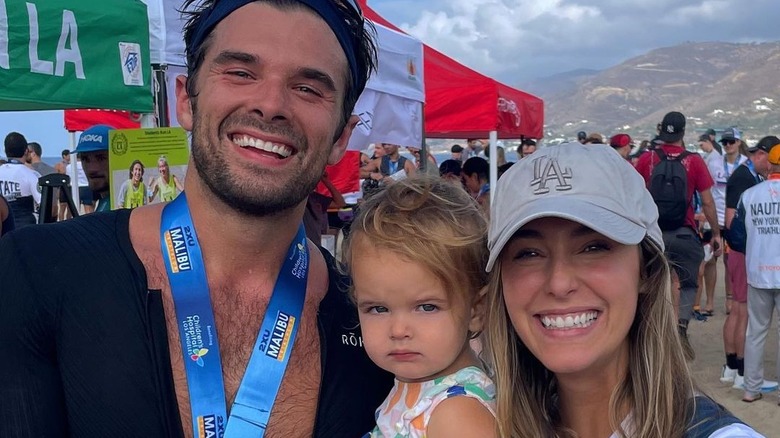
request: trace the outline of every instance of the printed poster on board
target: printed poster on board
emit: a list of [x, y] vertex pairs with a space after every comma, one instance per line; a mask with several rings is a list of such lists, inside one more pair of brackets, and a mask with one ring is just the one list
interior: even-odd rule
[[183, 190], [189, 156], [188, 141], [186, 131], [178, 127], [165, 127], [161, 128], [110, 130], [109, 139], [110, 143], [109, 154], [111, 209], [132, 208], [148, 204], [171, 201]]

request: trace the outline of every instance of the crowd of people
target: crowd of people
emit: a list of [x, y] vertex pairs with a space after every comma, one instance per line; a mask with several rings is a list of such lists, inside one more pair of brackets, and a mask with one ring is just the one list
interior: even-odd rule
[[[126, 190], [116, 201], [136, 208], [105, 211], [54, 224], [33, 226], [38, 173], [23, 162], [37, 151], [18, 133], [5, 138], [8, 162], [0, 167], [2, 225], [12, 216], [16, 229], [0, 238], [0, 381], [0, 437], [78, 436], [373, 437], [763, 437], [696, 386], [690, 371], [689, 321], [715, 310], [712, 299], [696, 308], [699, 274], [711, 279], [712, 259], [726, 255], [733, 305], [723, 333], [726, 362], [722, 377], [744, 387], [743, 401], [752, 402], [778, 387], [763, 377], [763, 348], [773, 309], [780, 305], [780, 138], [769, 136], [748, 148], [744, 160], [733, 152], [743, 144], [736, 129], [721, 136], [722, 156], [711, 139], [701, 139], [705, 157], [685, 150], [686, 117], [677, 111], [666, 114], [644, 153], [632, 158], [629, 135], [577, 134], [578, 141], [542, 148], [532, 139], [522, 140], [518, 162], [487, 156], [483, 140], [471, 139], [438, 166], [412, 147], [413, 162], [400, 155], [400, 145], [381, 144], [361, 157], [365, 197], [357, 208], [340, 261], [309, 238], [304, 223], [316, 184], [328, 181], [325, 165], [339, 162], [358, 120], [351, 112], [375, 65], [376, 47], [358, 6], [351, 0], [316, 1], [188, 0], [184, 34], [188, 72], [176, 79], [177, 119], [191, 134], [192, 148], [186, 181], [164, 176], [167, 164], [161, 156], [153, 193], [184, 190], [168, 202], [150, 204], [141, 162], [130, 165]], [[107, 191], [106, 173], [90, 170], [106, 151], [95, 136], [83, 137], [78, 148], [90, 188]], [[59, 274], [90, 271], [76, 283], [62, 281], [61, 275], [40, 275], [40, 268]], [[496, 160], [502, 175], [490, 188], [488, 160]], [[26, 174], [18, 185], [8, 175]], [[334, 190], [330, 202], [344, 203]], [[705, 244], [713, 256], [705, 261]]]

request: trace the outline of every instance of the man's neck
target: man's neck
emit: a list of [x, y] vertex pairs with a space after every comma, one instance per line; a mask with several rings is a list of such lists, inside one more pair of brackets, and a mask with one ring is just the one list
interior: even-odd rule
[[32, 156], [34, 157], [31, 157], [31, 164], [36, 164], [42, 161], [41, 160], [39, 157]]
[[733, 164], [739, 160], [739, 155], [740, 155], [738, 151], [734, 151], [736, 152], [725, 154], [726, 160], [729, 164]]
[[305, 206], [305, 200], [296, 207], [273, 215], [260, 217], [252, 216], [237, 211], [217, 197], [197, 175], [192, 164], [192, 171], [185, 180], [185, 191], [192, 220], [198, 233], [198, 239], [204, 253], [213, 255], [205, 258], [209, 275], [216, 274], [239, 276], [259, 271], [267, 272], [275, 276], [280, 268], [290, 244], [297, 232], [302, 219]]

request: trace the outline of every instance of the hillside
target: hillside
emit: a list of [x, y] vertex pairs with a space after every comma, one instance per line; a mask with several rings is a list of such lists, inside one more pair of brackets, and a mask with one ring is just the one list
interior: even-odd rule
[[[677, 46], [657, 49], [600, 72], [573, 72], [523, 85], [524, 89], [545, 99], [546, 138], [565, 137], [571, 138], [579, 130], [596, 131], [608, 134], [620, 131], [630, 132], [637, 140], [649, 137], [665, 113], [672, 110], [682, 111], [689, 119], [689, 125], [694, 131], [714, 127], [739, 126], [749, 137], [759, 138], [769, 133], [779, 134], [780, 128], [780, 80], [776, 79], [780, 68], [780, 42], [755, 44], [707, 43], [688, 43]], [[695, 137], [689, 134], [687, 141], [694, 141]]]

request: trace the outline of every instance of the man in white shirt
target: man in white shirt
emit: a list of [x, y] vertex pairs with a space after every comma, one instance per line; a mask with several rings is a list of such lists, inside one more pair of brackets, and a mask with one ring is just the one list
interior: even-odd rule
[[41, 195], [38, 180], [41, 175], [25, 164], [28, 153], [28, 142], [22, 134], [15, 132], [11, 132], [5, 138], [4, 143], [5, 153], [8, 158], [8, 162], [0, 167], [0, 193], [8, 203], [17, 229], [37, 223], [37, 212], [41, 199]]
[[[746, 248], [746, 263], [748, 286], [748, 325], [745, 347], [745, 372], [744, 381], [745, 391], [742, 401], [752, 402], [761, 398], [763, 375], [763, 356], [766, 337], [771, 325], [774, 308], [780, 310], [780, 144], [776, 144], [770, 151], [768, 155], [769, 174], [766, 180], [750, 188], [743, 193], [738, 208], [738, 215], [743, 218], [747, 237]], [[775, 363], [780, 374], [780, 356]]]

